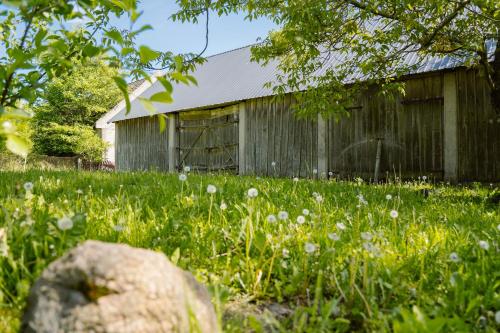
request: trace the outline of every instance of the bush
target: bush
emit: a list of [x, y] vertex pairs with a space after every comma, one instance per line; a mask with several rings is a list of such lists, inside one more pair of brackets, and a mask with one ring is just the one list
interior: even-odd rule
[[102, 161], [104, 152], [107, 146], [105, 142], [97, 136], [92, 127], [83, 125], [76, 125], [72, 126], [66, 125], [61, 125], [54, 123], [48, 123], [47, 125], [39, 126], [35, 132], [33, 137], [34, 145], [34, 149], [36, 153], [52, 156], [79, 156], [87, 160], [99, 162]]

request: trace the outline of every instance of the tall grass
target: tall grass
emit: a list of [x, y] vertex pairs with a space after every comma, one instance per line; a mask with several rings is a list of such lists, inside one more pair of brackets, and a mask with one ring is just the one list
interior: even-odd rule
[[[441, 185], [433, 186], [429, 198], [421, 190], [432, 186], [419, 182], [390, 184], [373, 186], [358, 182], [317, 181], [211, 175], [189, 175], [184, 183], [174, 174], [148, 173], [92, 173], [28, 171], [24, 173], [8, 172], [0, 173], [0, 225], [5, 235], [0, 243], [0, 311], [11, 314], [0, 325], [0, 331], [16, 328], [17, 317], [24, 306], [30, 285], [47, 265], [82, 240], [91, 239], [124, 243], [163, 252], [177, 265], [190, 271], [210, 288], [219, 317], [228, 332], [252, 331], [339, 332], [357, 331], [434, 332], [495, 332], [500, 326], [495, 317], [500, 309], [499, 206], [486, 201], [489, 188], [478, 186], [457, 188]], [[259, 191], [256, 197], [249, 197], [250, 187]], [[207, 193], [208, 184], [216, 187], [216, 193]], [[33, 190], [23, 188], [28, 181], [33, 183]]]

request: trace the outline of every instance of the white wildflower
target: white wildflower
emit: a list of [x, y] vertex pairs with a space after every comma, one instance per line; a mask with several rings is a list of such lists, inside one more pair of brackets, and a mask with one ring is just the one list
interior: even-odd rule
[[282, 250], [282, 255], [284, 258], [288, 258], [289, 256], [289, 250], [285, 248]]
[[277, 221], [277, 219], [275, 215], [271, 214], [272, 215], [268, 215], [267, 218], [266, 218], [269, 223], [276, 223]]
[[317, 246], [311, 243], [307, 242], [304, 246], [305, 252], [310, 254], [316, 251]]
[[215, 186], [213, 185], [208, 185], [207, 188], [207, 193], [212, 194], [216, 193], [217, 190]]
[[223, 211], [227, 209], [227, 205], [223, 200], [220, 205], [220, 210], [221, 210]]
[[423, 175], [425, 176], [422, 176], [422, 180], [425, 182], [427, 180], [427, 176]]
[[334, 241], [336, 241], [340, 240], [340, 236], [336, 233], [329, 233], [328, 236], [328, 238]]
[[73, 220], [70, 218], [66, 216], [64, 216], [57, 221], [57, 224], [59, 229], [64, 231], [66, 230], [70, 230], [73, 226]]
[[305, 217], [301, 215], [299, 215], [296, 220], [298, 224], [302, 224], [305, 223]]
[[276, 162], [274, 160], [272, 163], [271, 161], [271, 166], [274, 167], [276, 166]]
[[185, 173], [189, 173], [191, 170], [190, 166], [185, 166], [183, 169]]
[[293, 180], [294, 182], [298, 182], [299, 180], [299, 178], [298, 177], [294, 177]]
[[317, 196], [319, 196], [319, 193], [315, 192], [313, 192], [312, 195], [315, 199]]
[[30, 192], [32, 191], [34, 186], [32, 182], [27, 182], [24, 184], [24, 188], [26, 192]]
[[333, 176], [333, 172], [331, 171], [329, 171], [328, 174], [331, 178]]
[[254, 198], [258, 196], [258, 190], [254, 188], [250, 188], [247, 193], [248, 197], [250, 198]]
[[387, 201], [392, 200], [392, 195], [391, 194], [387, 194], [385, 198], [387, 199], [385, 200], [389, 200]]
[[399, 215], [397, 211], [395, 210], [391, 210], [390, 215], [393, 219], [396, 219]]
[[114, 231], [119, 232], [123, 231], [124, 230], [124, 226], [119, 224], [113, 226]]
[[321, 195], [317, 195], [319, 196], [315, 196], [317, 197], [315, 198], [317, 203], [322, 203], [323, 201], [323, 197]]
[[5, 228], [0, 228], [0, 257], [6, 257], [8, 256], [9, 248], [7, 241], [7, 233]]
[[456, 252], [452, 252], [449, 256], [450, 261], [454, 262], [456, 263], [460, 261], [460, 259], [457, 253]]
[[287, 220], [288, 218], [288, 213], [285, 211], [280, 211], [278, 214], [278, 218], [281, 220]]
[[370, 241], [373, 237], [371, 233], [367, 232], [361, 232], [361, 238], [365, 240]]
[[338, 222], [337, 224], [336, 222], [336, 226], [339, 230], [343, 230], [342, 231], [346, 229], [346, 227], [344, 223], [340, 222]]
[[81, 189], [77, 189], [76, 192], [79, 196], [80, 195], [84, 193], [83, 192]]
[[315, 176], [318, 172], [318, 170], [317, 169], [313, 169], [312, 171]]
[[304, 216], [308, 216], [310, 213], [311, 212], [307, 209], [303, 209], [302, 212]]
[[489, 251], [489, 243], [487, 241], [481, 240], [479, 242], [479, 246], [483, 249], [487, 251], [488, 249]]
[[180, 174], [178, 178], [179, 180], [179, 181], [183, 182], [187, 180], [187, 175], [185, 174]]

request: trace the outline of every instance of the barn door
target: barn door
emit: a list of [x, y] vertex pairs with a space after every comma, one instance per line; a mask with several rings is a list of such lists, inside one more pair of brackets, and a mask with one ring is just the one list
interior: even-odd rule
[[238, 117], [237, 108], [230, 107], [226, 108], [207, 111], [196, 111], [185, 113], [180, 113], [177, 126], [178, 134], [178, 148], [177, 167], [180, 171], [184, 166], [190, 166], [192, 170], [209, 172], [224, 170], [234, 172], [238, 171]]

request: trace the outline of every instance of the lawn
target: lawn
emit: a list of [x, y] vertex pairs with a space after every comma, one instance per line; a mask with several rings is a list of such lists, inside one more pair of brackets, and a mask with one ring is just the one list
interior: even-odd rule
[[473, 185], [467, 187], [431, 186], [422, 181], [373, 186], [361, 182], [346, 182], [237, 177], [226, 175], [188, 175], [183, 182], [178, 175], [155, 173], [110, 173], [44, 172], [31, 171], [23, 173], [9, 172], [0, 173], [0, 229], [0, 300], [0, 332], [15, 332], [30, 285], [49, 263], [84, 239], [97, 239], [110, 242], [119, 242], [163, 252], [177, 265], [192, 272], [198, 280], [208, 286], [220, 321], [226, 332], [268, 331], [297, 332], [386, 332], [496, 332], [500, 326], [500, 207], [491, 200], [492, 187]]

